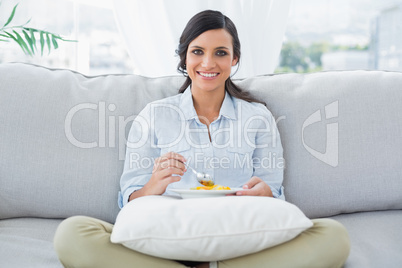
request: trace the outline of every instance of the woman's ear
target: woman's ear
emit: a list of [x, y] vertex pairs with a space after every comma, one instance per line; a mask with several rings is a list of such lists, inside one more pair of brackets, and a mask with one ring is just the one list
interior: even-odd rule
[[238, 57], [235, 56], [232, 61], [232, 66], [235, 66], [238, 62]]

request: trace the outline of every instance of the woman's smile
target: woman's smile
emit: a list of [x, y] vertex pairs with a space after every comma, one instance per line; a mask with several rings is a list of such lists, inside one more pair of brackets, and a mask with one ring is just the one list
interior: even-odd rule
[[218, 77], [220, 73], [216, 72], [207, 72], [197, 71], [196, 73], [202, 77], [203, 79], [210, 80], [214, 79]]

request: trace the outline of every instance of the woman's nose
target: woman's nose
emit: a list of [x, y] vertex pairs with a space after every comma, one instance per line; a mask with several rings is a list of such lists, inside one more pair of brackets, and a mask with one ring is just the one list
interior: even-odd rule
[[202, 65], [202, 67], [207, 68], [211, 68], [215, 67], [215, 62], [212, 56], [205, 55], [203, 58]]

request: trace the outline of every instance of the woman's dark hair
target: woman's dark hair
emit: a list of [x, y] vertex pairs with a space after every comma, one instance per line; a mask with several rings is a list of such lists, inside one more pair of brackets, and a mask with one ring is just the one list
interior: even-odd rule
[[[179, 93], [183, 93], [192, 82], [187, 73], [186, 66], [186, 57], [189, 44], [196, 38], [203, 33], [209, 30], [220, 29], [225, 29], [232, 37], [234, 56], [238, 59], [237, 64], [239, 64], [241, 54], [240, 47], [240, 39], [239, 41], [237, 30], [234, 24], [229, 18], [218, 11], [210, 10], [205, 10], [193, 16], [187, 24], [181, 35], [178, 48], [176, 52], [180, 58], [180, 61], [177, 68], [186, 78], [184, 83], [179, 90]], [[250, 102], [264, 103], [251, 96], [249, 92], [242, 91], [242, 89], [235, 85], [229, 77], [225, 83], [225, 90], [232, 96]]]

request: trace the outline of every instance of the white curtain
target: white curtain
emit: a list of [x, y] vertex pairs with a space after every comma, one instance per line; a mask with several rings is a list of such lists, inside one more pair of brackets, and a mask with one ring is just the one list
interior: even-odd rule
[[240, 67], [234, 78], [243, 78], [263, 74], [273, 73], [278, 62], [290, 6], [292, 0], [113, 0], [115, 15], [121, 33], [124, 37], [129, 54], [133, 61], [134, 73], [150, 77], [177, 75], [177, 65], [179, 60], [175, 53], [178, 45], [180, 35], [189, 19], [198, 12], [207, 9], [219, 10], [233, 21], [237, 28], [242, 47], [241, 53]]

